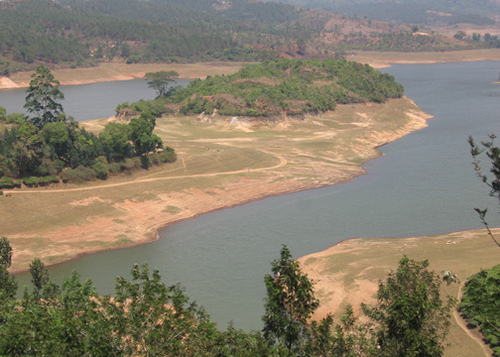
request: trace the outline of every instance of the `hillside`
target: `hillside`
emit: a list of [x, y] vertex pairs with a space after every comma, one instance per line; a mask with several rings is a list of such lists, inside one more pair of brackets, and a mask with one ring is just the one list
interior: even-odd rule
[[128, 0], [97, 1], [63, 0], [56, 2], [45, 0], [7, 0], [0, 3], [0, 73], [6, 75], [21, 70], [31, 70], [39, 63], [48, 64], [51, 68], [93, 66], [101, 62], [156, 63], [196, 62], [212, 60], [237, 61], [258, 61], [282, 57], [301, 58], [343, 56], [345, 52], [356, 49], [410, 51], [464, 49], [483, 47], [488, 45], [479, 41], [463, 41], [430, 33], [414, 33], [408, 25], [395, 25], [357, 17], [351, 18], [324, 10], [300, 8], [285, 4], [244, 0], [205, 0], [201, 1], [155, 0], [148, 1]]
[[379, 72], [367, 65], [345, 60], [290, 60], [282, 59], [249, 66], [232, 75], [209, 77], [204, 80], [193, 80], [186, 89], [182, 89], [171, 98], [171, 102], [181, 104], [180, 111], [184, 114], [212, 114], [216, 112], [221, 115], [242, 115], [252, 117], [268, 117], [282, 115], [302, 115], [308, 113], [316, 113], [334, 110], [337, 104], [347, 104], [373, 102], [381, 103], [390, 98], [401, 98], [403, 94], [403, 87], [395, 82], [394, 77]]
[[495, 0], [478, 0], [474, 1], [462, 0], [385, 0], [381, 1], [373, 0], [338, 0], [334, 1], [324, 0], [279, 0], [279, 2], [298, 6], [323, 9], [351, 16], [364, 17], [381, 20], [409, 24], [444, 25], [455, 25], [461, 23], [465, 23], [477, 25], [491, 25], [495, 24], [500, 14], [500, 3]]

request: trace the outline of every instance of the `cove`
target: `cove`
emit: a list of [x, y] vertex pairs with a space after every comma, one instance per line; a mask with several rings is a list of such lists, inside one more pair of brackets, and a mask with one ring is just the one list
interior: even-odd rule
[[[143, 79], [135, 79], [137, 80], [118, 81], [97, 83], [81, 85], [72, 85], [60, 86], [60, 90], [64, 93], [65, 99], [61, 101], [65, 113], [70, 116], [73, 116], [76, 121], [81, 121], [109, 117], [115, 114], [115, 110], [118, 105], [124, 102], [132, 103], [141, 99], [149, 100], [155, 98], [156, 94], [154, 90], [148, 88], [147, 82]], [[20, 88], [16, 89], [6, 89], [0, 90], [0, 106], [4, 107], [8, 113], [25, 113], [24, 106], [26, 94], [26, 88]], [[186, 79], [177, 79], [175, 85], [186, 86], [190, 81]]]
[[[474, 62], [466, 63], [419, 65], [399, 65], [385, 70], [404, 85], [406, 94], [424, 110], [435, 116], [429, 123], [429, 127], [382, 147], [383, 156], [364, 165], [367, 174], [345, 184], [270, 198], [238, 207], [211, 213], [192, 220], [179, 223], [162, 230], [158, 241], [134, 248], [94, 254], [50, 268], [50, 275], [57, 281], [75, 269], [85, 278], [91, 278], [101, 294], [112, 293], [116, 275], [127, 275], [133, 263], [148, 262], [151, 269], [158, 268], [167, 283], [180, 282], [190, 297], [203, 305], [214, 320], [223, 328], [232, 319], [238, 328], [260, 329], [264, 292], [263, 276], [270, 270], [270, 261], [277, 258], [282, 244], [288, 244], [294, 258], [327, 248], [344, 239], [363, 237], [393, 237], [438, 234], [482, 227], [472, 207], [495, 207], [499, 203], [487, 196], [487, 190], [475, 176], [466, 140], [469, 134], [482, 140], [491, 132], [499, 133], [500, 85], [493, 84], [499, 72], [500, 62]], [[494, 208], [489, 219], [492, 226], [500, 226], [496, 212]], [[21, 287], [30, 280], [25, 273], [19, 277]]]

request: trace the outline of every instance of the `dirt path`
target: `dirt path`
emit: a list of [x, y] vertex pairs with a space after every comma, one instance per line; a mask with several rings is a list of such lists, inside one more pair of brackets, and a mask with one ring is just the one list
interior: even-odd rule
[[[486, 346], [482, 338], [468, 328], [467, 327], [465, 322], [460, 315], [457, 309], [454, 309], [453, 314], [454, 319], [457, 324], [469, 337], [471, 339], [477, 343], [480, 347], [484, 353], [484, 357], [490, 357], [491, 353], [488, 351]], [[457, 301], [461, 301], [460, 300], [462, 296], [462, 292], [463, 284], [460, 284], [457, 296]]]
[[[279, 164], [269, 167], [265, 167], [249, 169], [243, 169], [224, 172], [205, 173], [201, 174], [183, 175], [165, 177], [161, 177], [145, 179], [137, 179], [125, 182], [115, 183], [89, 187], [82, 187], [62, 189], [51, 189], [47, 190], [33, 189], [11, 190], [5, 192], [9, 194], [47, 194], [60, 193], [84, 191], [99, 190], [135, 184], [182, 179], [189, 178], [210, 177], [228, 175], [233, 175], [248, 172], [262, 172], [281, 168], [287, 164], [287, 160], [281, 155], [261, 150], [261, 151], [274, 156], [280, 160]], [[181, 159], [184, 167], [185, 167], [185, 163], [183, 159]]]

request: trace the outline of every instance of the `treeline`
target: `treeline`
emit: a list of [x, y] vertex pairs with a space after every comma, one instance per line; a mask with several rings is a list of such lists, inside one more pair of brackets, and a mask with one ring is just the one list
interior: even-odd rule
[[128, 124], [109, 122], [98, 136], [79, 127], [77, 122], [65, 114], [59, 100], [64, 97], [58, 88], [58, 83], [46, 67], [39, 66], [34, 74], [27, 92], [25, 107], [30, 115], [14, 114], [6, 114], [5, 109], [0, 107], [0, 122], [4, 122], [4, 130], [0, 132], [0, 188], [18, 187], [21, 181], [28, 186], [38, 186], [62, 180], [74, 182], [97, 179], [106, 179], [109, 174], [139, 168], [146, 168], [153, 164], [175, 161], [176, 157], [174, 150], [168, 147], [164, 147], [161, 139], [153, 133], [157, 117], [145, 110], [140, 117], [132, 119]]
[[76, 271], [59, 285], [51, 281], [47, 269], [39, 259], [34, 259], [30, 266], [32, 288], [25, 287], [22, 298], [16, 298], [18, 288], [16, 280], [8, 271], [12, 261], [12, 250], [7, 238], [0, 238], [0, 354], [12, 356], [38, 355], [43, 356], [249, 356], [323, 356], [405, 356], [438, 357], [443, 355], [445, 337], [453, 304], [453, 299], [442, 300], [439, 291], [441, 282], [439, 276], [427, 270], [428, 262], [415, 262], [405, 257], [401, 260], [397, 271], [391, 272], [386, 282], [380, 282], [377, 304], [372, 307], [362, 306], [369, 322], [360, 323], [349, 306], [340, 322], [335, 326], [331, 315], [317, 322], [309, 319], [320, 303], [314, 296], [313, 284], [292, 257], [287, 247], [283, 246], [279, 258], [272, 262], [271, 273], [265, 275], [266, 293], [262, 332], [238, 330], [230, 324], [226, 330], [219, 330], [203, 309], [189, 299], [179, 285], [166, 286], [157, 270], [151, 272], [147, 265], [133, 267], [130, 280], [117, 277], [113, 296], [100, 296], [90, 280], [83, 281]]
[[[161, 106], [150, 104], [151, 107], [169, 109], [169, 103], [181, 104], [180, 112], [184, 114], [197, 114], [202, 113], [211, 114], [215, 111], [220, 115], [240, 115], [254, 117], [263, 117], [323, 112], [335, 109], [336, 104], [371, 102], [381, 103], [390, 98], [400, 98], [403, 94], [403, 87], [396, 83], [393, 76], [379, 72], [367, 65], [345, 60], [295, 60], [279, 59], [245, 67], [233, 75], [209, 77], [204, 80], [194, 80], [184, 89], [179, 90], [167, 98], [161, 97], [156, 100]], [[117, 108], [132, 107], [126, 104]]]
[[259, 3], [243, 0], [233, 0], [230, 7], [215, 8], [210, 1], [189, 2], [173, 1], [91, 1], [69, 0], [55, 2], [47, 0], [27, 0], [22, 2], [7, 1], [0, 4], [0, 52], [4, 58], [17, 64], [10, 71], [22, 67], [22, 63], [31, 63], [41, 61], [54, 64], [69, 63], [75, 66], [94, 64], [99, 61], [120, 57], [130, 62], [157, 62], [194, 61], [215, 59], [230, 60], [261, 60], [279, 56], [268, 45], [264, 48], [250, 45], [263, 35], [273, 43], [295, 42], [296, 38], [307, 39], [322, 26], [319, 18], [315, 23], [307, 21], [299, 25], [302, 14], [300, 10], [287, 5], [271, 3]]

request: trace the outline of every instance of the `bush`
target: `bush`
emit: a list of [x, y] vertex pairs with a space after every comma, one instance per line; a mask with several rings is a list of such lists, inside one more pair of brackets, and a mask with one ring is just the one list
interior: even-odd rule
[[107, 159], [103, 156], [98, 156], [94, 161], [92, 168], [95, 172], [97, 176], [97, 178], [104, 180], [106, 180], [109, 173], [109, 165]]
[[166, 163], [176, 162], [177, 156], [174, 149], [170, 147], [166, 146], [163, 151], [157, 154], [161, 162]]
[[109, 172], [112, 173], [118, 173], [122, 171], [122, 164], [118, 162], [113, 162], [109, 164]]
[[14, 188], [16, 187], [15, 183], [13, 179], [9, 177], [2, 177], [0, 180], [0, 189], [7, 189]]
[[28, 187], [38, 187], [40, 182], [40, 180], [38, 177], [32, 176], [33, 177], [23, 178], [22, 180], [23, 184]]
[[91, 181], [96, 179], [97, 175], [93, 169], [88, 167], [83, 166], [79, 166], [74, 169], [69, 168], [63, 171], [60, 176], [64, 183], [70, 182], [77, 183], [81, 183], [87, 181]]

